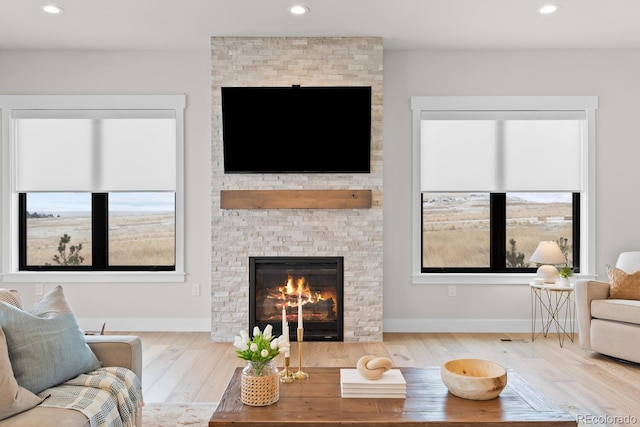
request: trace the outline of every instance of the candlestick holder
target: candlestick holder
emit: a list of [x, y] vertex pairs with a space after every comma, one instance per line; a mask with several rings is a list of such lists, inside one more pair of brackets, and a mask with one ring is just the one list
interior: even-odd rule
[[302, 351], [303, 333], [304, 329], [299, 327], [297, 329], [298, 355], [298, 360], [299, 364], [298, 371], [292, 375], [296, 379], [308, 379], [308, 374], [302, 371]]
[[284, 369], [280, 372], [280, 377], [281, 375], [280, 381], [283, 383], [290, 383], [294, 381], [295, 379], [292, 372], [289, 369], [290, 363], [290, 359], [289, 355], [284, 357], [285, 361], [285, 365]]
[[[283, 356], [283, 361], [284, 365], [282, 369], [282, 370], [279, 371], [280, 376], [283, 377], [287, 375], [288, 367], [288, 363], [287, 356]], [[284, 352], [283, 353], [284, 355]]]

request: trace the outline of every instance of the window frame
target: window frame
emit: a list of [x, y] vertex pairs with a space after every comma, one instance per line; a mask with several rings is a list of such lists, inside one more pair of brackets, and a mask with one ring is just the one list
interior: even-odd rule
[[[186, 103], [185, 95], [0, 95], [0, 126], [2, 145], [2, 267], [1, 274], [4, 282], [48, 283], [64, 281], [69, 282], [184, 282], [186, 277], [184, 266], [184, 200], [184, 110]], [[20, 229], [20, 219], [19, 194], [16, 188], [16, 164], [15, 159], [17, 142], [11, 130], [12, 111], [19, 109], [133, 110], [174, 110], [176, 121], [176, 180], [175, 203], [175, 267], [169, 271], [142, 269], [132, 269], [77, 271], [19, 270]]]
[[422, 272], [422, 194], [420, 186], [420, 153], [421, 141], [420, 128], [422, 113], [426, 111], [494, 111], [584, 111], [586, 116], [586, 137], [583, 142], [581, 179], [583, 183], [579, 196], [580, 212], [579, 224], [580, 230], [579, 236], [573, 236], [580, 241], [580, 250], [577, 255], [580, 260], [580, 278], [595, 278], [595, 198], [595, 111], [598, 107], [598, 96], [415, 96], [411, 98], [412, 122], [412, 284], [528, 284], [535, 276], [535, 272], [437, 272]]

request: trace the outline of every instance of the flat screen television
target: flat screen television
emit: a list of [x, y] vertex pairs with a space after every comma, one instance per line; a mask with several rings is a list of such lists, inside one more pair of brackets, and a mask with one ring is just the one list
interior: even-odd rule
[[224, 166], [225, 173], [369, 173], [371, 148], [371, 87], [359, 86], [303, 87], [221, 87]]

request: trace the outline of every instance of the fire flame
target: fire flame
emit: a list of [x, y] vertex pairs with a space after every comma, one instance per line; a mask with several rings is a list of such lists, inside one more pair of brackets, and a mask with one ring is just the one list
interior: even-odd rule
[[[313, 303], [327, 299], [321, 292], [314, 292], [310, 289], [309, 285], [304, 277], [301, 277], [296, 280], [294, 285], [294, 278], [289, 275], [286, 284], [278, 288], [283, 304], [289, 307], [294, 305], [297, 306], [298, 297], [301, 304]], [[290, 301], [294, 298], [295, 304]]]
[[256, 294], [257, 305], [265, 312], [262, 320], [268, 320], [279, 319], [284, 308], [288, 321], [294, 321], [297, 317], [297, 305], [306, 306], [303, 313], [305, 319], [313, 321], [323, 321], [327, 319], [334, 319], [338, 311], [336, 291], [330, 286], [320, 286], [309, 284], [303, 276], [289, 275], [286, 281], [280, 285], [276, 284], [270, 287], [260, 288], [260, 293]]

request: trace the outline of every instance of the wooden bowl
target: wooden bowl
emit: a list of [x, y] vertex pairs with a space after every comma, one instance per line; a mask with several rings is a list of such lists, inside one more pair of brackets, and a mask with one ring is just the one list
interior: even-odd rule
[[505, 368], [498, 364], [490, 361], [479, 359], [455, 359], [444, 363], [441, 367], [441, 377], [444, 383], [452, 394], [459, 397], [472, 400], [487, 400], [495, 398], [501, 393], [507, 383], [507, 373]]

